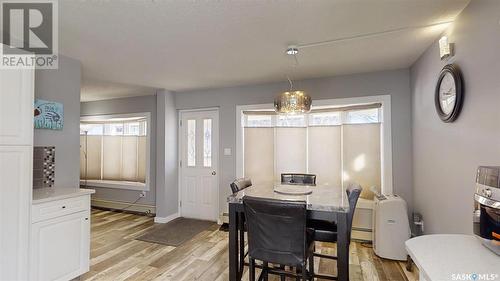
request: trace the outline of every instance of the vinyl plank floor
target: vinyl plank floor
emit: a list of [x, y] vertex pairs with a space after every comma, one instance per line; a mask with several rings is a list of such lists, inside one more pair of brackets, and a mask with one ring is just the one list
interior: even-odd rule
[[[184, 280], [219, 281], [228, 280], [228, 236], [226, 232], [220, 232], [216, 225], [200, 233], [187, 242], [177, 247], [168, 246], [134, 240], [139, 236], [146, 232], [154, 226], [153, 218], [144, 216], [93, 209], [92, 214], [91, 266], [89, 272], [81, 276], [80, 280], [121, 280], [125, 281], [145, 280], [158, 280], [177, 281]], [[387, 260], [375, 256], [372, 249], [364, 246], [360, 243], [352, 242], [350, 249], [350, 281], [418, 281], [418, 273], [416, 269], [411, 272], [406, 271], [404, 263]], [[315, 257], [315, 271], [336, 275], [336, 261]], [[316, 243], [317, 251], [331, 255], [336, 253], [336, 244], [324, 243]], [[243, 280], [248, 280], [247, 268], [243, 276]], [[269, 280], [281, 280], [275, 276], [270, 276]]]

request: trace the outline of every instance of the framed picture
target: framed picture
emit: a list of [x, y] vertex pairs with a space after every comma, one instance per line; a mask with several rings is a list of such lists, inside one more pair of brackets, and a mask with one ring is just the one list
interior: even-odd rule
[[63, 126], [64, 112], [62, 103], [55, 102], [38, 99], [35, 99], [34, 110], [34, 125], [35, 129], [41, 129], [62, 130]]

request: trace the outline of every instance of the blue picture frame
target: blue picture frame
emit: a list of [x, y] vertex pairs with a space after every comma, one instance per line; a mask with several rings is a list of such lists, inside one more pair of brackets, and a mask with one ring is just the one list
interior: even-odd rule
[[34, 110], [34, 129], [40, 129], [61, 130], [63, 129], [64, 113], [63, 104], [61, 103], [39, 99], [35, 99]]

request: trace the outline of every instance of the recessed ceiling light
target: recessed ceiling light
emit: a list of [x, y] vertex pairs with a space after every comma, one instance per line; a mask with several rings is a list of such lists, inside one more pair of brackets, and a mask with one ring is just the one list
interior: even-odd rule
[[289, 46], [286, 50], [286, 54], [291, 55], [297, 55], [299, 51], [297, 47], [298, 46]]

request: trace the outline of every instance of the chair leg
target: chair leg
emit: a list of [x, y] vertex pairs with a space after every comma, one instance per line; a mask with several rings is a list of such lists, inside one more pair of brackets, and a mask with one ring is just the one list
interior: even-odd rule
[[300, 270], [298, 266], [297, 265], [295, 272], [296, 270], [296, 281], [300, 281], [301, 277], [300, 279]]
[[250, 256], [249, 258], [249, 281], [255, 281], [255, 259], [251, 258]]
[[268, 262], [263, 262], [263, 269], [264, 273], [263, 276], [263, 281], [268, 281]]
[[[284, 281], [286, 280], [286, 276], [283, 274], [281, 274], [280, 277], [280, 281]], [[285, 267], [284, 265], [280, 265], [280, 266], [279, 268], [284, 271], [285, 271]]]
[[309, 256], [309, 273], [311, 278], [309, 279], [312, 281], [314, 280], [314, 255], [311, 254], [310, 258]]
[[242, 272], [241, 275], [243, 275], [244, 264], [245, 256], [245, 252], [244, 233], [244, 221], [243, 223], [244, 216], [242, 213], [240, 216], [240, 233], [239, 242], [240, 250], [239, 248], [240, 256], [240, 267]]
[[306, 262], [304, 262], [304, 264], [302, 266], [302, 281], [307, 281], [308, 279], [306, 267]]

